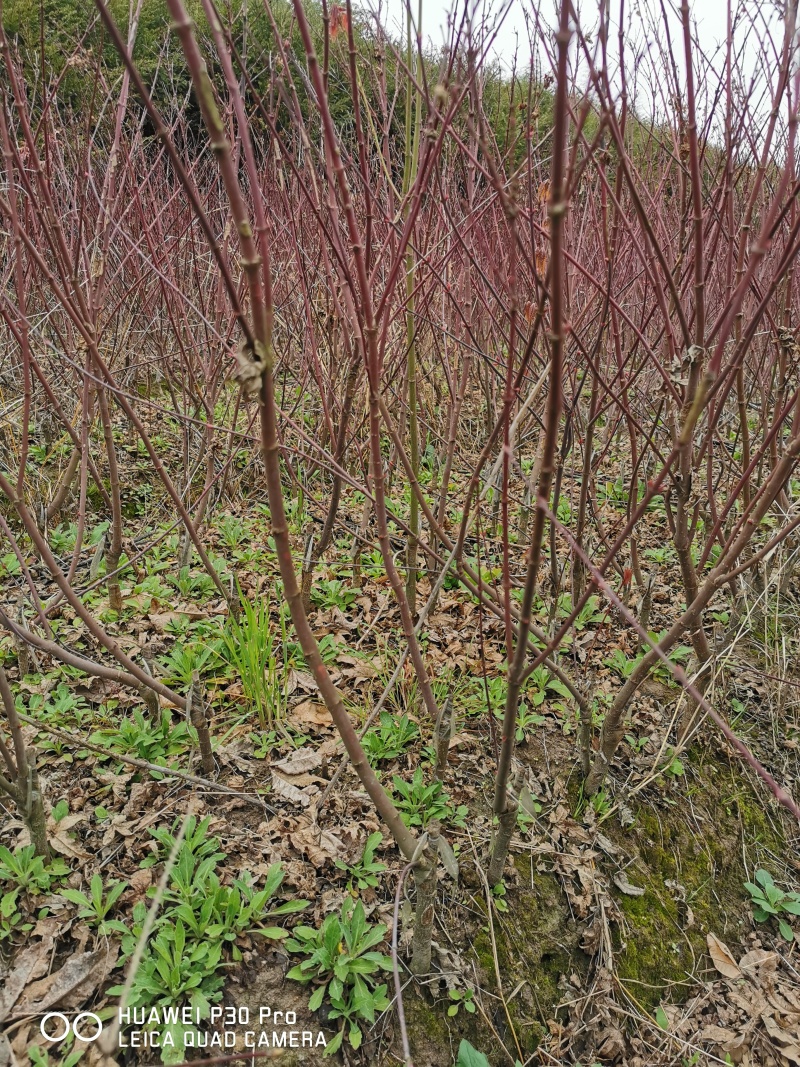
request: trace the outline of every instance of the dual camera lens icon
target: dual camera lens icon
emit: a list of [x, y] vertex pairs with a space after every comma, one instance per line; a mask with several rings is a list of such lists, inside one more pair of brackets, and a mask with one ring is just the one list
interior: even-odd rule
[[59, 1042], [63, 1040], [71, 1033], [78, 1039], [84, 1042], [93, 1042], [100, 1036], [103, 1030], [103, 1023], [95, 1013], [89, 1012], [81, 1012], [70, 1022], [67, 1016], [58, 1012], [51, 1012], [44, 1015], [40, 1023], [40, 1032], [45, 1039], [50, 1042]]

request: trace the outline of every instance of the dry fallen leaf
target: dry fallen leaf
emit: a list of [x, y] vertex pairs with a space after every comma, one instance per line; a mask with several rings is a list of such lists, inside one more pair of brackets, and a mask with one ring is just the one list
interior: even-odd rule
[[319, 767], [322, 761], [322, 756], [319, 751], [308, 747], [304, 747], [293, 752], [289, 757], [272, 763], [272, 769], [280, 771], [281, 774], [291, 776], [298, 775]]
[[[33, 1021], [24, 1021], [20, 1026], [19, 1030], [15, 1033], [12, 1042], [12, 1060], [10, 1061], [12, 1065], [23, 1063], [28, 1056], [31, 1046], [37, 1042], [30, 1033], [34, 1026]], [[35, 1032], [38, 1037], [39, 1031], [37, 1024]]]
[[462, 746], [470, 746], [475, 745], [475, 737], [464, 732], [460, 732], [453, 735], [450, 739], [448, 745], [448, 750]]
[[615, 1027], [608, 1027], [599, 1034], [597, 1039], [598, 1043], [597, 1055], [604, 1060], [617, 1060], [625, 1053], [625, 1041], [624, 1036], [620, 1030]]
[[27, 987], [24, 998], [18, 1005], [18, 1011], [33, 1014], [39, 1014], [58, 1004], [67, 1003], [71, 1006], [73, 998], [69, 994], [77, 994], [79, 1003], [88, 998], [104, 980], [116, 961], [118, 950], [112, 943], [109, 948], [103, 948], [95, 951], [72, 956], [60, 969]]
[[147, 890], [151, 886], [153, 879], [153, 873], [152, 868], [138, 869], [130, 876], [129, 880], [130, 886], [137, 898], [143, 897]]
[[709, 932], [707, 936], [707, 942], [712, 961], [719, 973], [728, 978], [734, 979], [741, 977], [742, 973], [729, 948], [714, 934]]
[[611, 857], [618, 855], [619, 850], [613, 842], [598, 831], [595, 836], [595, 843], [605, 854]]
[[711, 1024], [706, 1026], [697, 1033], [695, 1040], [698, 1042], [712, 1042], [723, 1047], [728, 1045], [735, 1041], [736, 1037], [736, 1033], [730, 1030], [715, 1024]]
[[82, 859], [88, 858], [89, 854], [70, 832], [79, 824], [86, 822], [86, 815], [82, 811], [65, 816], [56, 824], [51, 816], [48, 820], [48, 838], [51, 845], [56, 851], [70, 858], [74, 857]]
[[755, 949], [745, 954], [740, 960], [738, 965], [742, 972], [751, 972], [763, 966], [767, 966], [769, 969], [774, 970], [778, 959], [777, 954], [763, 949]]
[[645, 888], [634, 886], [629, 880], [626, 873], [622, 870], [613, 875], [612, 879], [617, 888], [627, 896], [636, 897], [644, 896]]
[[304, 788], [308, 786], [315, 786], [319, 783], [325, 784], [326, 780], [316, 775], [309, 773], [304, 773], [296, 775], [285, 775], [280, 772], [277, 772], [290, 784], [298, 788]]
[[324, 705], [313, 701], [307, 700], [296, 706], [289, 715], [290, 721], [298, 725], [304, 726], [308, 725], [326, 727], [331, 726], [333, 721], [329, 711]]
[[0, 1067], [6, 1067], [14, 1062], [12, 1048], [6, 1034], [0, 1032]]
[[17, 1000], [34, 975], [42, 973], [43, 965], [49, 956], [53, 948], [53, 938], [49, 937], [17, 952], [14, 969], [5, 977], [0, 995], [0, 1023], [4, 1020], [14, 1006]]
[[792, 1062], [800, 1064], [800, 1035], [796, 1027], [785, 1027], [770, 1014], [762, 1013], [761, 1018], [767, 1032], [779, 1047], [780, 1053]]
[[344, 859], [346, 855], [346, 847], [340, 839], [330, 832], [313, 825], [309, 824], [299, 828], [290, 835], [291, 842], [299, 851], [306, 854], [314, 866], [318, 868], [335, 859]]
[[[182, 611], [168, 611], [164, 612], [152, 611], [148, 613], [149, 620], [157, 632], [162, 633], [166, 632], [168, 626], [175, 622], [184, 620], [189, 618], [189, 613]], [[196, 619], [191, 621], [195, 621], [198, 617], [202, 619], [207, 617], [206, 613], [194, 612]]]
[[[82, 813], [75, 813], [64, 816], [57, 824], [51, 815], [47, 820], [48, 838], [49, 844], [55, 851], [69, 859], [85, 860], [90, 858], [90, 854], [84, 849], [76, 839], [71, 836], [69, 831], [78, 824], [86, 821], [86, 815]], [[30, 834], [26, 827], [18, 837], [18, 844], [24, 846], [30, 844]]]
[[272, 773], [272, 786], [276, 797], [286, 801], [294, 805], [298, 805], [305, 808], [310, 805], [310, 798], [300, 789], [278, 774]]
[[294, 668], [290, 668], [288, 673], [284, 691], [287, 696], [292, 694], [298, 687], [306, 692], [315, 692], [319, 690], [315, 679], [309, 672], [301, 671]]

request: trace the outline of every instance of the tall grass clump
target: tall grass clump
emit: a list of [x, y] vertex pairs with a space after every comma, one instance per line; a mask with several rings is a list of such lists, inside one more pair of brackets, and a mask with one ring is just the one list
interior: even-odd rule
[[270, 615], [269, 600], [260, 600], [255, 605], [240, 593], [240, 612], [238, 617], [230, 616], [223, 631], [221, 649], [223, 657], [240, 679], [244, 696], [250, 706], [257, 712], [262, 729], [274, 729], [280, 726], [285, 717], [286, 703], [283, 688], [283, 673], [279, 653], [279, 645], [276, 640]]

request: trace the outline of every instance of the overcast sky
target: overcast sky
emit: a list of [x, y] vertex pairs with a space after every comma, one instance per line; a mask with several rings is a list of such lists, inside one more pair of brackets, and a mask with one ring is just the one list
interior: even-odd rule
[[[697, 24], [700, 39], [706, 48], [723, 41], [727, 33], [728, 0], [690, 0], [689, 5], [692, 17]], [[521, 44], [526, 40], [525, 23], [525, 10], [532, 10], [525, 0], [508, 0], [503, 4], [497, 2], [490, 5], [492, 12], [508, 9], [498, 36], [498, 47], [502, 55], [507, 56], [512, 53], [517, 39]], [[423, 20], [425, 33], [436, 41], [440, 40], [447, 16], [452, 7], [452, 0], [423, 0]], [[405, 0], [381, 0], [388, 22], [396, 28], [401, 25], [405, 9]], [[776, 21], [778, 4], [773, 0], [750, 0], [748, 5], [751, 9], [758, 8], [762, 14]], [[629, 12], [637, 9], [658, 11], [659, 6], [656, 0], [641, 0], [641, 3], [625, 3]], [[377, 5], [377, 0], [370, 0], [364, 5], [374, 9]], [[590, 5], [583, 3], [578, 6], [588, 12], [592, 11]], [[412, 0], [412, 10], [416, 16], [418, 0]], [[668, 3], [664, 6], [677, 8], [677, 3]], [[739, 4], [734, 0], [734, 12]], [[545, 13], [547, 8], [544, 3], [541, 7]], [[618, 4], [612, 3], [612, 12]], [[676, 13], [674, 21], [678, 24]]]
[[[767, 61], [757, 47], [758, 40], [768, 40], [771, 51], [779, 50], [783, 37], [782, 0], [731, 0], [734, 14], [740, 14], [739, 30], [734, 35], [735, 48], [742, 50], [742, 70], [747, 81], [746, 91], [749, 98], [755, 96], [752, 78], [773, 78], [777, 65], [774, 54]], [[526, 68], [530, 57], [526, 24], [526, 11], [532, 11], [532, 0], [470, 0], [470, 4], [487, 3], [494, 14], [508, 9], [497, 35], [493, 53], [510, 67], [516, 50], [519, 68]], [[691, 15], [702, 51], [710, 58], [716, 55], [715, 70], [723, 70], [728, 18], [728, 0], [689, 0]], [[660, 0], [624, 0], [629, 40], [637, 38], [653, 50], [664, 38]], [[454, 0], [423, 0], [423, 34], [438, 45], [444, 39], [447, 18]], [[403, 21], [406, 0], [361, 0], [363, 6], [374, 11], [380, 2], [385, 26], [399, 34]], [[665, 0], [677, 64], [682, 76], [684, 70], [681, 28], [678, 13], [679, 0]], [[557, 3], [553, 0], [540, 0], [543, 14], [551, 26], [555, 24]], [[597, 9], [595, 0], [578, 0], [578, 7], [590, 23]], [[619, 9], [620, 0], [610, 0], [612, 14]], [[415, 18], [419, 0], [411, 0]], [[659, 60], [655, 55], [653, 65], [658, 70]], [[456, 0], [462, 13], [464, 0]]]

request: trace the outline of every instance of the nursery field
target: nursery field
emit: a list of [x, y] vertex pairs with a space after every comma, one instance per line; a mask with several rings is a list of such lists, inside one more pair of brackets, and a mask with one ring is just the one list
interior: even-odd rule
[[502, 64], [491, 50], [502, 16], [454, 6], [441, 47], [423, 35], [424, 8], [408, 7], [402, 36], [369, 10], [308, 0], [3, 2], [0, 19], [0, 1065], [330, 1064], [424, 1067], [800, 1065], [800, 396], [796, 262], [800, 247], [796, 150], [800, 85], [794, 7], [769, 21], [757, 2], [731, 7], [720, 47], [708, 50], [691, 7], [576, 11], [569, 1], [527, 11], [528, 42]]

